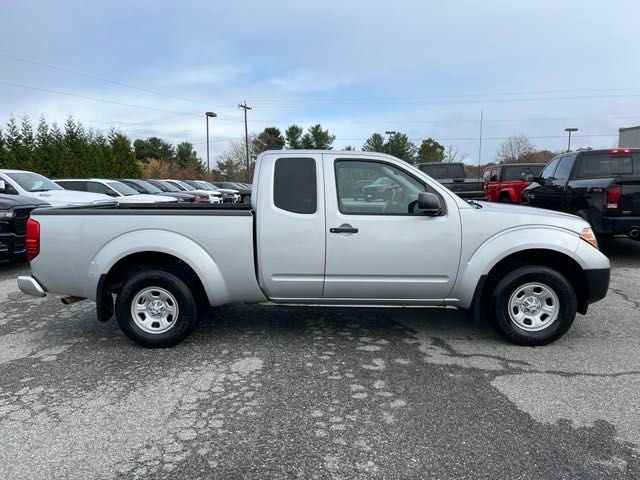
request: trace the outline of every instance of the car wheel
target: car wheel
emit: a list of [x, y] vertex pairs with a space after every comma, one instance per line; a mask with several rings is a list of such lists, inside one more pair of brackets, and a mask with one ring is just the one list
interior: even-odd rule
[[512, 202], [509, 196], [510, 195], [502, 195], [500, 198], [500, 203], [506, 203], [511, 204]]
[[116, 300], [115, 311], [118, 324], [125, 335], [134, 342], [148, 348], [169, 347], [178, 344], [188, 336], [198, 323], [198, 312], [197, 303], [187, 283], [176, 274], [161, 270], [150, 270], [137, 273], [126, 280]]
[[534, 346], [548, 344], [563, 336], [571, 326], [575, 318], [577, 306], [576, 294], [568, 280], [558, 271], [542, 266], [521, 266], [504, 275], [494, 289], [490, 303], [490, 318], [494, 327], [503, 337], [516, 344]]

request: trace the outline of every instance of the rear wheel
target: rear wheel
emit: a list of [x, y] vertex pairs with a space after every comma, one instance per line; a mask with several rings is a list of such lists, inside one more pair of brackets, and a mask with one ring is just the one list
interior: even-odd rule
[[512, 202], [508, 194], [502, 194], [500, 197], [500, 203], [512, 203]]
[[548, 267], [540, 266], [520, 266], [504, 275], [493, 291], [490, 303], [490, 317], [493, 326], [502, 336], [516, 344], [533, 346], [551, 343], [565, 334], [571, 326], [575, 318], [577, 306], [576, 294], [570, 283], [561, 273]]
[[151, 270], [138, 273], [126, 280], [123, 287], [116, 300], [115, 308], [116, 318], [121, 329], [128, 338], [143, 346], [152, 348], [159, 347], [169, 347], [179, 343], [190, 334], [197, 324], [198, 320], [198, 312], [197, 303], [187, 283], [178, 272], [172, 273], [162, 270]]

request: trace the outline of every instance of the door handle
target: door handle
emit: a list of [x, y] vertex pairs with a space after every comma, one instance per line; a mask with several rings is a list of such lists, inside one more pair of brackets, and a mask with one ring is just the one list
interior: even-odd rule
[[352, 226], [347, 224], [344, 224], [339, 227], [330, 228], [330, 233], [347, 233], [351, 234], [358, 233], [358, 229], [353, 227]]

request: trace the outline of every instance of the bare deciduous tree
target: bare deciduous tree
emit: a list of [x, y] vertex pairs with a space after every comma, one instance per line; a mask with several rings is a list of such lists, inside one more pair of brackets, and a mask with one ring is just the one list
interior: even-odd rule
[[502, 142], [498, 149], [496, 157], [497, 162], [502, 163], [516, 163], [524, 155], [532, 153], [535, 149], [526, 136], [522, 135], [516, 135], [509, 138]]

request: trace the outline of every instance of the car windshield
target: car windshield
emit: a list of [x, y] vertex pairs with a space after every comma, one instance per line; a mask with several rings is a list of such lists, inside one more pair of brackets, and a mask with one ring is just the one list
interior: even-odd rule
[[181, 187], [185, 190], [188, 191], [192, 191], [196, 190], [195, 188], [185, 182], [181, 181], [174, 181], [174, 183]]
[[138, 180], [134, 183], [136, 183], [143, 188], [146, 192], [146, 193], [153, 194], [162, 193], [162, 190], [158, 188], [150, 183], [142, 180]]
[[105, 183], [111, 188], [124, 196], [137, 195], [138, 193], [137, 191], [121, 182], [114, 181]]
[[181, 190], [169, 182], [157, 180], [154, 180], [152, 184], [159, 187], [160, 188], [164, 191], [174, 192], [181, 192]]
[[199, 181], [198, 184], [199, 184], [204, 188], [208, 190], [214, 191], [218, 191], [218, 187], [208, 182], [204, 181]]
[[28, 192], [40, 192], [52, 190], [62, 190], [64, 189], [52, 181], [45, 177], [36, 173], [30, 172], [15, 172], [5, 174], [16, 182], [20, 187]]

